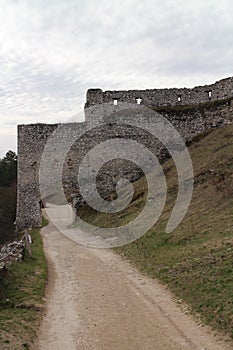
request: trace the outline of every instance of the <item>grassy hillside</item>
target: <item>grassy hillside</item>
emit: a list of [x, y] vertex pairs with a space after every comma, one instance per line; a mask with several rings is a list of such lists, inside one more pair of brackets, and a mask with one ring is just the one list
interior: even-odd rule
[[[0, 275], [0, 349], [29, 349], [36, 337], [40, 320], [41, 320], [44, 309], [44, 295], [47, 277], [47, 269], [46, 262], [43, 250], [42, 240], [38, 229], [33, 229], [30, 233], [33, 239], [32, 250], [32, 259], [26, 255], [22, 261], [13, 263], [6, 272], [2, 271]], [[44, 225], [48, 223], [44, 219]]]
[[[179, 299], [184, 300], [190, 307], [193, 313], [198, 313], [202, 320], [213, 327], [226, 333], [233, 337], [233, 192], [233, 124], [219, 129], [215, 129], [198, 136], [189, 147], [190, 154], [193, 162], [195, 177], [195, 186], [191, 205], [183, 221], [174, 232], [169, 234], [165, 233], [165, 227], [175, 202], [177, 191], [177, 177], [176, 170], [172, 161], [167, 162], [164, 167], [169, 189], [166, 206], [158, 223], [145, 235], [133, 243], [116, 249], [121, 254], [127, 258], [142, 271], [153, 277], [157, 277], [171, 288]], [[98, 214], [91, 210], [84, 207], [80, 211], [79, 215], [95, 225], [108, 227], [125, 223], [131, 220], [142, 209], [146, 196], [146, 186], [145, 177], [134, 183], [135, 193], [132, 203], [121, 215], [112, 215]]]

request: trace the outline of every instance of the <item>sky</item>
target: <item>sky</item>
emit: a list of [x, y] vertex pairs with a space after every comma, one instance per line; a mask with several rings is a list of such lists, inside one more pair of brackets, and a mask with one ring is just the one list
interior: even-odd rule
[[118, 0], [0, 0], [0, 158], [10, 149], [16, 150], [16, 142], [17, 124], [65, 122], [74, 115], [78, 122], [84, 119], [83, 108], [87, 88], [100, 88], [104, 90], [161, 88], [168, 87], [190, 87], [212, 83], [223, 78], [233, 75], [233, 38], [233, 0], [227, 0], [143, 0], [126, 0], [122, 2]]

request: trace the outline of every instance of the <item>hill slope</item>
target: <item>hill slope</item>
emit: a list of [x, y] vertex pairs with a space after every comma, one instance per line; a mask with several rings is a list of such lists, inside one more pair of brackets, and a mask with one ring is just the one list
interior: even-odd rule
[[[175, 167], [172, 161], [167, 162], [164, 167], [169, 190], [165, 209], [158, 223], [145, 235], [133, 243], [116, 249], [142, 271], [147, 273], [152, 277], [156, 277], [168, 285], [175, 293], [177, 297], [185, 301], [190, 307], [193, 313], [198, 313], [203, 321], [215, 328], [233, 336], [233, 219], [233, 125], [229, 125], [222, 128], [211, 130], [195, 138], [189, 148], [194, 167], [195, 179], [194, 193], [190, 207], [183, 221], [176, 230], [169, 234], [165, 233], [165, 227], [175, 201], [177, 192], [177, 176]], [[96, 225], [103, 226], [113, 226], [123, 224], [131, 220], [143, 206], [147, 194], [145, 178], [134, 183], [135, 193], [132, 203], [122, 215], [107, 215], [95, 212], [89, 208], [80, 209], [79, 215], [86, 220]]]

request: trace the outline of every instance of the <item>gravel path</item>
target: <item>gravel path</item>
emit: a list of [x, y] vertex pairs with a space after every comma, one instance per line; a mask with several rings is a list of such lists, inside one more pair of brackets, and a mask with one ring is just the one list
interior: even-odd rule
[[42, 322], [39, 332], [39, 339], [34, 349], [49, 350], [92, 350], [174, 350], [199, 349], [218, 350], [233, 349], [230, 344], [218, 342], [209, 329], [198, 325], [187, 312], [184, 306], [177, 305], [174, 301], [171, 293], [162, 286], [156, 280], [152, 280], [139, 273], [117, 255], [110, 250], [103, 250], [89, 249], [73, 242], [57, 231], [54, 225], [50, 224], [42, 229], [42, 233], [49, 271], [49, 280], [46, 297], [47, 301], [47, 311]]

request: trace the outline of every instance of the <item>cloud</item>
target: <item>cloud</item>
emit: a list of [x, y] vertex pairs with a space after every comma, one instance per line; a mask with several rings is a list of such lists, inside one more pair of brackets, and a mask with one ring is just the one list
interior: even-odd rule
[[218, 79], [232, 75], [232, 66], [233, 48], [231, 44], [233, 31], [233, 24], [232, 20], [233, 4], [231, 0], [217, 1], [219, 0], [193, 1], [178, 0], [150, 1], [126, 0], [119, 6], [119, 1], [71, 0], [67, 2], [60, 0], [2, 0], [0, 4], [0, 20], [1, 24], [0, 41], [0, 66], [1, 70], [0, 83], [0, 128], [4, 128], [10, 120], [16, 123], [57, 122], [76, 114], [83, 107], [85, 100], [85, 91], [91, 87], [100, 87], [104, 89], [119, 89], [191, 86], [214, 82]]

